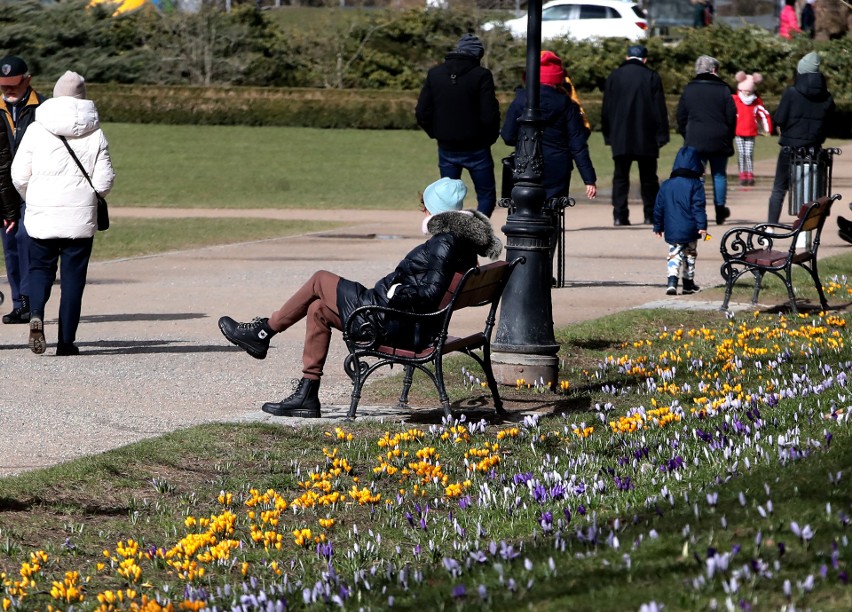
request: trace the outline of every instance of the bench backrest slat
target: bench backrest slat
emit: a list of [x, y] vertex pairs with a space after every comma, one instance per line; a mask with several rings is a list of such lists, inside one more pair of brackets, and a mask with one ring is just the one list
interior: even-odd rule
[[510, 266], [509, 262], [503, 261], [498, 261], [470, 270], [463, 274], [456, 274], [450, 287], [441, 302], [441, 309], [452, 303], [453, 311], [472, 306], [481, 306], [492, 302], [502, 291], [505, 276]]
[[798, 217], [792, 228], [795, 231], [812, 231], [819, 228], [829, 213], [833, 199], [828, 197], [822, 197], [805, 205], [801, 209]]

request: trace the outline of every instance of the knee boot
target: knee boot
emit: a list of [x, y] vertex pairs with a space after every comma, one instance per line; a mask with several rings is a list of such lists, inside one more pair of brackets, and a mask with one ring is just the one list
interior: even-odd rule
[[293, 394], [278, 403], [270, 402], [262, 404], [262, 411], [275, 416], [285, 416], [307, 418], [317, 418], [321, 416], [318, 392], [321, 380], [302, 378]]

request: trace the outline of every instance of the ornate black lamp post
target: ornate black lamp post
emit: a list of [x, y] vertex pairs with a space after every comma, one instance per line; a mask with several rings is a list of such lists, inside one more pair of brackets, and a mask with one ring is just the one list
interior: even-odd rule
[[502, 228], [507, 237], [507, 260], [511, 261], [523, 255], [526, 262], [515, 270], [503, 295], [500, 317], [493, 346], [492, 361], [496, 378], [503, 384], [514, 384], [521, 377], [529, 383], [542, 380], [555, 386], [558, 374], [558, 345], [554, 336], [551, 298], [552, 268], [550, 247], [553, 233], [552, 220], [543, 212], [545, 193], [542, 183], [543, 156], [541, 147], [543, 118], [539, 106], [542, 0], [529, 0], [528, 5], [526, 75], [527, 106], [522, 117], [516, 149], [512, 204], [506, 225]]

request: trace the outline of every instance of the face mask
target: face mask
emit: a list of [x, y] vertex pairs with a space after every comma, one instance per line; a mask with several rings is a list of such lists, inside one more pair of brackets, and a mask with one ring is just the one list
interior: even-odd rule
[[738, 93], [739, 97], [744, 104], [749, 105], [754, 102], [756, 98], [756, 94], [748, 94], [744, 92], [740, 91]]

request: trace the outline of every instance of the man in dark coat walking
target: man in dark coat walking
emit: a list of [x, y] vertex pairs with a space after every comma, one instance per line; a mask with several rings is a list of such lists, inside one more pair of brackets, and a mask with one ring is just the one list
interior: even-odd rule
[[[46, 99], [31, 88], [31, 77], [28, 66], [20, 57], [6, 56], [0, 60], [0, 90], [2, 97], [0, 104], [1, 129], [6, 131], [8, 145], [13, 157], [28, 127], [34, 120], [37, 107]], [[12, 311], [2, 317], [3, 324], [28, 324], [30, 320], [29, 289], [29, 251], [30, 239], [22, 221], [12, 226], [7, 226], [8, 231], [1, 232], [7, 277], [11, 290], [13, 305]], [[21, 220], [26, 216], [26, 204], [21, 200], [20, 211]]]
[[719, 61], [710, 56], [702, 55], [697, 60], [695, 66], [696, 77], [687, 84], [681, 96], [676, 113], [677, 131], [684, 136], [684, 146], [693, 147], [698, 151], [702, 162], [709, 164], [714, 186], [714, 199], [716, 223], [721, 225], [731, 214], [726, 205], [727, 179], [726, 170], [728, 158], [733, 155], [733, 142], [736, 128], [737, 112], [730, 87], [718, 76]]
[[484, 54], [484, 46], [476, 36], [465, 34], [458, 42], [455, 50], [447, 55], [443, 63], [430, 69], [418, 99], [415, 112], [417, 122], [431, 138], [437, 140], [439, 168], [442, 178], [461, 179], [462, 169], [467, 169], [475, 188], [477, 199], [477, 210], [490, 217], [496, 205], [496, 185], [491, 147], [497, 139], [500, 127], [500, 113], [492, 73], [479, 64]]
[[644, 222], [648, 224], [653, 222], [654, 205], [659, 189], [657, 162], [660, 147], [669, 142], [669, 124], [662, 84], [658, 73], [647, 67], [647, 49], [641, 45], [632, 45], [628, 48], [626, 60], [610, 74], [605, 83], [602, 110], [602, 131], [605, 143], [611, 147], [614, 166], [612, 193], [614, 225], [630, 225], [628, 203], [630, 169], [633, 162], [637, 162], [640, 178], [640, 190], [643, 203]]

